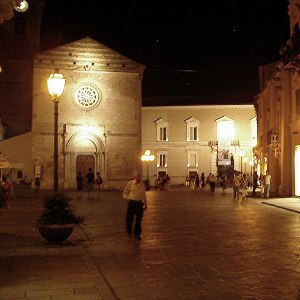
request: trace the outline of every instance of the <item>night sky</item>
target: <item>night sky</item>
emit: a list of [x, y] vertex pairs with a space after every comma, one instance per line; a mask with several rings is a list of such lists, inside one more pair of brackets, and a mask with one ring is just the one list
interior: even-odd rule
[[240, 95], [255, 96], [259, 90], [258, 66], [272, 62], [280, 59], [279, 51], [280, 46], [286, 43], [289, 37], [288, 1], [283, 0], [267, 1], [259, 0], [245, 1], [235, 0], [219, 1], [181, 2], [177, 5], [168, 6], [160, 4], [143, 2], [137, 6], [126, 3], [126, 6], [107, 7], [100, 1], [82, 1], [78, 3], [73, 1], [47, 0], [42, 22], [42, 50], [79, 39], [88, 36], [146, 66], [143, 82], [143, 98], [163, 96], [181, 97], [211, 95], [227, 95], [224, 99], [228, 99], [228, 95], [234, 95], [238, 99]]

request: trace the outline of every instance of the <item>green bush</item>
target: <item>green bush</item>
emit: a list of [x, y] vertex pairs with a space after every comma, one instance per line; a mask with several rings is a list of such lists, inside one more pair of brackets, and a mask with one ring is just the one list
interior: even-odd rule
[[81, 224], [85, 221], [86, 217], [76, 215], [74, 207], [69, 203], [72, 199], [62, 193], [55, 193], [50, 195], [46, 195], [43, 201], [43, 205], [44, 209], [41, 215], [37, 219], [35, 223], [36, 226], [41, 225], [65, 224], [69, 224], [72, 223], [77, 225]]

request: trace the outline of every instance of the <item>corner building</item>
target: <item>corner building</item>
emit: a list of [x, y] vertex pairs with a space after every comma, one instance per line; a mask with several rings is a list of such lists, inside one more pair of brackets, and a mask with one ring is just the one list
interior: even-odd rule
[[281, 60], [270, 64], [266, 65], [260, 67], [260, 92], [256, 98], [258, 129], [258, 144], [256, 148], [256, 152], [259, 166], [262, 174], [268, 170], [272, 177], [271, 192], [281, 196], [300, 196], [300, 88], [300, 10], [298, 1], [289, 0], [288, 13], [290, 20], [290, 39], [280, 49]]

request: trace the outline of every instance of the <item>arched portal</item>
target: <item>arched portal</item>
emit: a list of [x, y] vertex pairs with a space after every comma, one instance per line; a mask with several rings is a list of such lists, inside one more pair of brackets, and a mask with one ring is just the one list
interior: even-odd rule
[[106, 157], [105, 153], [106, 153], [104, 144], [101, 139], [100, 136], [93, 132], [89, 131], [85, 129], [86, 130], [78, 131], [71, 135], [69, 139], [66, 140], [65, 147], [65, 179], [64, 186], [67, 188], [76, 188], [76, 177], [79, 171], [81, 172], [84, 179], [84, 187], [86, 182], [86, 175], [89, 167], [92, 168], [94, 173], [99, 171], [103, 179], [105, 185], [106, 173]]

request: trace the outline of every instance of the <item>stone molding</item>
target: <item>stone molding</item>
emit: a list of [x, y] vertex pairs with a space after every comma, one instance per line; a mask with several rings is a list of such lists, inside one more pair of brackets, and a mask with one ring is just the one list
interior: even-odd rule
[[254, 105], [250, 105], [248, 104], [246, 105], [204, 105], [184, 106], [164, 106], [142, 107], [142, 110], [190, 110], [238, 110], [254, 110]]

